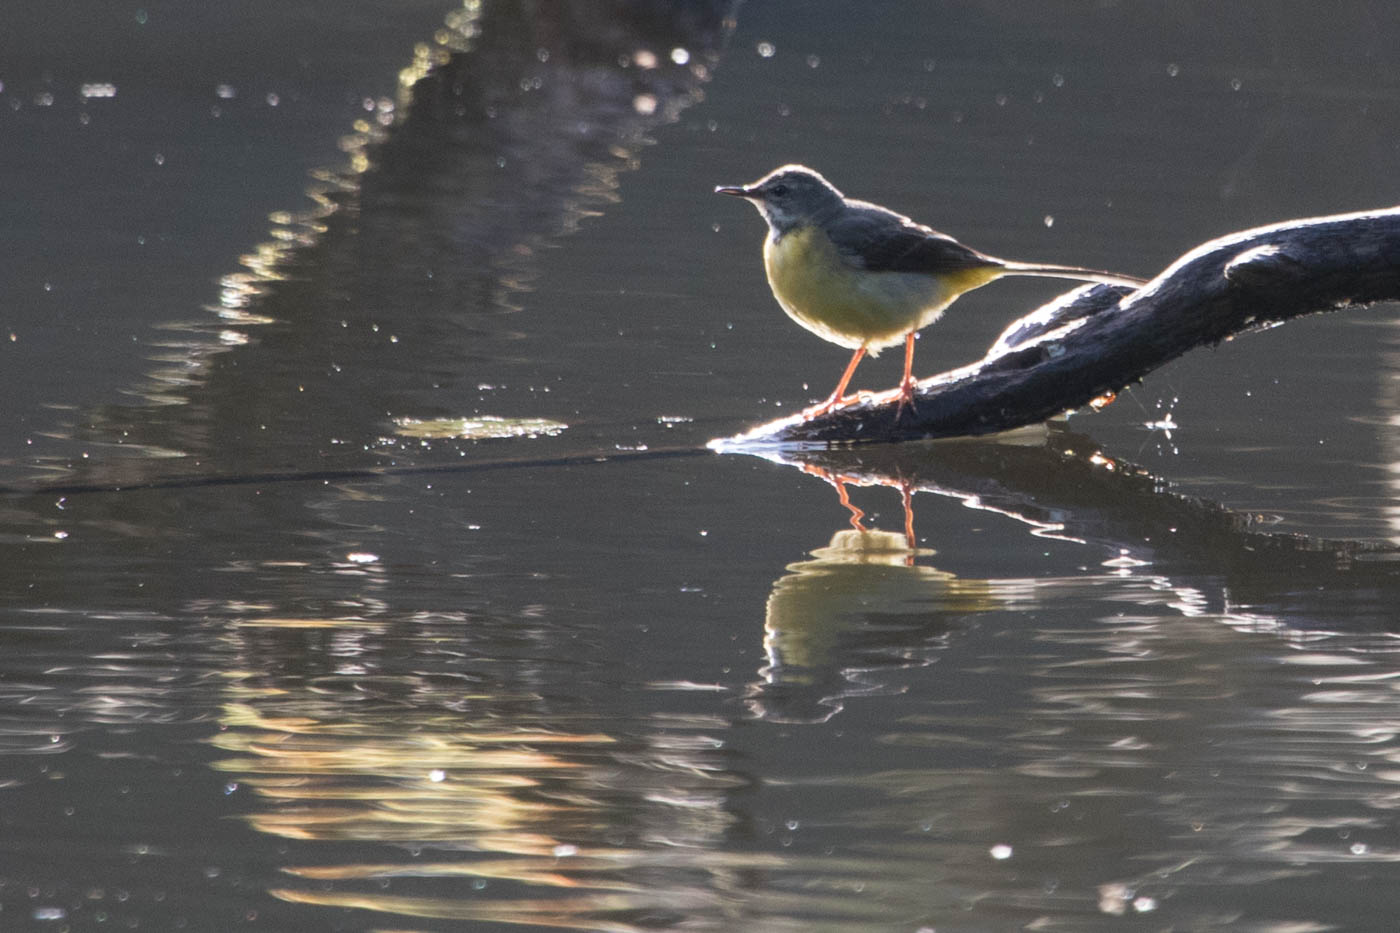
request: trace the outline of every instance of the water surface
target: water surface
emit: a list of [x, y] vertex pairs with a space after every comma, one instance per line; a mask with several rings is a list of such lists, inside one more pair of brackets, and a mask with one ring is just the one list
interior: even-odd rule
[[[998, 255], [1153, 273], [1204, 239], [1271, 220], [1387, 205], [1397, 122], [1395, 15], [1378, 3], [1312, 8], [876, 4], [576, 4], [523, 13], [509, 3], [250, 7], [195, 22], [174, 7], [73, 17], [62, 56], [43, 21], [18, 23], [0, 97], [14, 270], [6, 282], [0, 613], [0, 927], [7, 929], [374, 930], [1389, 930], [1399, 909], [1396, 606], [1392, 306], [1312, 318], [1186, 356], [1096, 413], [1007, 439], [764, 457], [704, 453], [703, 444], [826, 395], [845, 354], [790, 325], [766, 294], [754, 212], [708, 192], [793, 159], [813, 163], [851, 194], [881, 200]], [[1007, 282], [966, 297], [919, 344], [925, 373], [977, 357], [1010, 318], [1057, 294], [1055, 283]], [[893, 384], [898, 360], [861, 369], [864, 385]], [[112, 82], [116, 97], [82, 97], [92, 83]]]

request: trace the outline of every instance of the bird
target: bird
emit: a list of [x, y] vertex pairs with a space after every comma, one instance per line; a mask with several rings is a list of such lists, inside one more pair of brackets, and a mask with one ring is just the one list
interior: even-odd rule
[[855, 352], [828, 399], [802, 412], [809, 419], [855, 400], [843, 395], [862, 358], [904, 341], [904, 371], [899, 387], [899, 411], [913, 406], [915, 382], [912, 372], [916, 332], [937, 320], [959, 295], [1005, 276], [1040, 276], [1139, 287], [1144, 279], [1081, 267], [1009, 261], [979, 252], [942, 233], [874, 203], [848, 198], [816, 171], [798, 163], [781, 166], [749, 185], [717, 185], [715, 193], [740, 197], [753, 203], [769, 226], [763, 252], [767, 280], [778, 303], [792, 320], [821, 338]]

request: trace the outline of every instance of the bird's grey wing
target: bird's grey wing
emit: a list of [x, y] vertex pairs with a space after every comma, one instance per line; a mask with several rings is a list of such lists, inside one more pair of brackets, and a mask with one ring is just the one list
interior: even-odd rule
[[941, 274], [1002, 263], [965, 246], [952, 238], [900, 215], [872, 205], [848, 207], [840, 217], [829, 220], [824, 224], [831, 239], [841, 254], [855, 266], [874, 272], [884, 271], [929, 274]]

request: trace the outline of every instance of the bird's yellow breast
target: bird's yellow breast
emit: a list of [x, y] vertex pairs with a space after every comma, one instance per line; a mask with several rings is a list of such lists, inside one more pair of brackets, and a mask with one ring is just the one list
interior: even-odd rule
[[873, 353], [902, 341], [906, 334], [932, 323], [959, 294], [988, 282], [998, 274], [996, 268], [978, 268], [938, 275], [898, 272], [870, 272], [848, 264], [818, 225], [807, 225], [765, 240], [764, 257], [768, 280], [776, 299], [793, 320], [822, 338], [848, 348], [866, 347]]

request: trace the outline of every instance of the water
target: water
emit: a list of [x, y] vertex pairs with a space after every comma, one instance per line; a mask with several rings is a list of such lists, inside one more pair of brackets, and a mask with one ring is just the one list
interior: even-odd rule
[[[1395, 152], [1394, 13], [1380, 5], [1032, 9], [930, 4], [638, 7], [576, 2], [525, 15], [512, 4], [249, 8], [206, 15], [158, 5], [117, 13], [80, 3], [61, 21], [19, 21], [7, 35], [0, 120], [12, 272], [5, 280], [0, 582], [0, 930], [257, 930], [1390, 930], [1399, 911], [1395, 524], [1392, 306], [1317, 317], [1186, 356], [1097, 413], [1003, 440], [807, 453], [788, 462], [703, 452], [703, 444], [826, 395], [846, 357], [784, 319], [761, 281], [759, 218], [709, 190], [800, 158], [854, 194], [891, 204], [998, 255], [1152, 273], [1205, 238], [1267, 221], [1388, 204]], [[975, 358], [1011, 317], [1058, 293], [1055, 283], [1003, 282], [964, 298], [919, 344], [923, 373]], [[862, 385], [893, 385], [898, 359], [863, 366]], [[105, 81], [117, 96], [81, 98], [81, 85]]]

